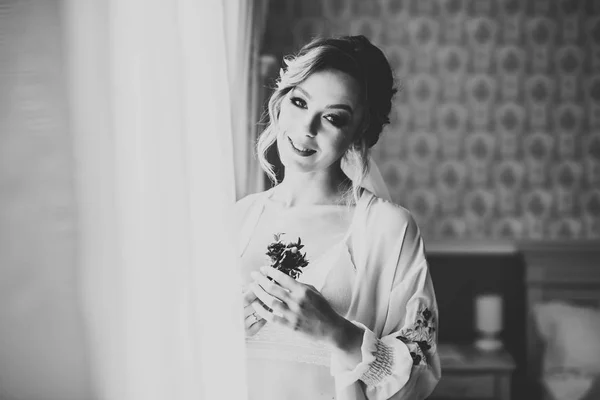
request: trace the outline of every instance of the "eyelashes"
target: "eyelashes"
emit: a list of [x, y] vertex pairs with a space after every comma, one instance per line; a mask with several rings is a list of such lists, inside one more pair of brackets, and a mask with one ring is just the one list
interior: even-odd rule
[[344, 126], [345, 124], [345, 120], [341, 117], [338, 116], [334, 114], [331, 114], [324, 117], [332, 124], [332, 125], [338, 128], [340, 128]]
[[[323, 116], [333, 127], [339, 128], [343, 127], [347, 123], [347, 119], [339, 115], [335, 114], [327, 114]], [[308, 109], [307, 104], [305, 100], [299, 97], [291, 97], [290, 102], [296, 107], [302, 109]]]
[[299, 108], [306, 109], [307, 107], [306, 102], [302, 99], [298, 97], [291, 97], [290, 101], [291, 101], [292, 104]]

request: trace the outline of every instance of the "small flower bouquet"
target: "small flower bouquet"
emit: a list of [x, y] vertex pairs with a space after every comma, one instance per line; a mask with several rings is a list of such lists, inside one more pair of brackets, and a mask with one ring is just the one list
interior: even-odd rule
[[271, 267], [276, 269], [295, 279], [296, 279], [302, 274], [302, 269], [308, 265], [308, 261], [306, 259], [306, 253], [303, 254], [299, 251], [305, 246], [301, 244], [301, 240], [299, 237], [297, 242], [285, 242], [281, 239], [282, 233], [274, 234], [274, 242], [268, 245], [268, 250], [266, 254], [271, 258]]

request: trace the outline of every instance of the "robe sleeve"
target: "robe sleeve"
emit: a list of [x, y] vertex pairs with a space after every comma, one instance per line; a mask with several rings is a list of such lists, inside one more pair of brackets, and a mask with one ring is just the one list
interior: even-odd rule
[[441, 367], [436, 347], [437, 341], [437, 305], [433, 286], [424, 252], [422, 240], [417, 225], [410, 215], [406, 211], [404, 236], [392, 245], [390, 256], [384, 258], [390, 264], [385, 267], [394, 268], [393, 281], [387, 307], [383, 332], [392, 332], [380, 337], [364, 325], [356, 321], [350, 321], [364, 331], [360, 357], [339, 353], [332, 357], [331, 371], [336, 379], [336, 384], [338, 391], [358, 381], [361, 385], [366, 396], [370, 400], [424, 399], [431, 394], [441, 376]]

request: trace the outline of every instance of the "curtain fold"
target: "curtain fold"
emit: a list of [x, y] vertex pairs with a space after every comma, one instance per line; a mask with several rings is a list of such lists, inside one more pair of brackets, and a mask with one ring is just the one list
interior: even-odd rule
[[88, 330], [91, 372], [98, 400], [206, 399], [225, 398], [243, 399], [246, 395], [243, 328], [239, 277], [230, 248], [234, 241], [228, 220], [230, 208], [236, 198], [232, 120], [231, 80], [229, 51], [233, 45], [225, 7], [239, 7], [245, 1], [187, 0], [64, 0], [74, 153], [76, 158], [80, 222], [81, 297]]
[[236, 198], [240, 199], [246, 195], [264, 190], [264, 176], [255, 154], [255, 144], [260, 130], [258, 124], [262, 107], [260, 103], [260, 86], [263, 82], [260, 78], [260, 71], [259, 54], [267, 18], [268, 0], [253, 0], [240, 2], [224, 1], [227, 27], [226, 33], [229, 65], [230, 93], [233, 111], [231, 120], [233, 133], [236, 186]]

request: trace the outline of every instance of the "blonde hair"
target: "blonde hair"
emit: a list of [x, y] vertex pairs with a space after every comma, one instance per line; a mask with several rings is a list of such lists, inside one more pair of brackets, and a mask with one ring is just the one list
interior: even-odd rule
[[343, 156], [350, 162], [358, 166], [355, 176], [351, 176], [352, 186], [343, 196], [343, 201], [348, 204], [356, 203], [360, 195], [361, 184], [368, 173], [368, 157], [370, 149], [378, 140], [384, 125], [389, 123], [389, 113], [391, 109], [391, 100], [396, 91], [390, 66], [383, 53], [363, 36], [347, 36], [335, 39], [315, 39], [301, 49], [297, 55], [288, 56], [284, 58], [285, 69], [280, 70], [275, 89], [269, 100], [267, 112], [264, 118], [268, 118], [267, 126], [258, 139], [256, 149], [259, 163], [273, 184], [278, 184], [274, 167], [267, 159], [267, 152], [276, 142], [279, 131], [277, 125], [282, 102], [288, 93], [315, 72], [329, 68], [347, 73], [358, 81], [362, 89], [366, 112], [358, 136]]

